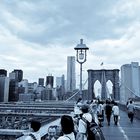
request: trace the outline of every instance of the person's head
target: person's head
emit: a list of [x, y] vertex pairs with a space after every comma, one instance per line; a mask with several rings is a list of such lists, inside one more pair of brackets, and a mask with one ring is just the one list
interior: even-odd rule
[[113, 104], [117, 106], [118, 105], [117, 102], [113, 102], [115, 103]]
[[73, 132], [74, 132], [74, 125], [72, 117], [67, 115], [63, 115], [61, 118], [61, 124], [62, 132], [65, 134], [69, 134]]
[[40, 122], [35, 120], [31, 120], [31, 128], [32, 128], [34, 132], [36, 132], [40, 129], [41, 125], [41, 123]]
[[130, 104], [132, 104], [132, 100], [130, 100]]
[[110, 104], [110, 101], [108, 100], [106, 100], [106, 104]]
[[78, 98], [77, 102], [76, 103], [76, 104], [82, 101], [82, 98]]
[[50, 126], [48, 129], [48, 133], [50, 137], [52, 137], [56, 135], [56, 130], [55, 126]]
[[88, 113], [89, 109], [89, 106], [86, 104], [82, 106], [81, 109], [83, 113]]

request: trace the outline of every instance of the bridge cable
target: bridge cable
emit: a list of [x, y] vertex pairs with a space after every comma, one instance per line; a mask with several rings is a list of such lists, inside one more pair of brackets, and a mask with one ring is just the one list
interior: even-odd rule
[[[74, 94], [66, 100], [65, 101], [65, 102], [68, 101], [78, 94], [80, 91], [79, 89], [75, 94], [73, 91]], [[83, 85], [83, 88], [88, 81], [88, 78], [87, 78]]]
[[138, 95], [136, 95], [136, 94], [133, 90], [128, 87], [121, 81], [120, 80], [121, 85], [120, 86], [124, 85], [124, 87], [128, 89], [131, 93], [137, 97], [139, 97], [140, 99], [140, 96]]

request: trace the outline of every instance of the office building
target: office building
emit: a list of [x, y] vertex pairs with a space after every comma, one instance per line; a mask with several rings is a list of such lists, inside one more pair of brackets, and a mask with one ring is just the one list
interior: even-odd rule
[[0, 69], [0, 76], [5, 76], [6, 78], [7, 74], [7, 70], [4, 69]]
[[19, 99], [19, 94], [18, 89], [19, 91], [18, 83], [22, 81], [23, 77], [23, 71], [19, 69], [16, 69], [10, 73], [9, 74], [10, 83], [9, 86], [9, 101], [18, 101]]
[[28, 93], [28, 80], [27, 79], [23, 79], [22, 81], [18, 83], [18, 93]]
[[38, 83], [39, 86], [44, 86], [44, 78], [39, 78]]
[[49, 88], [53, 88], [54, 81], [54, 77], [51, 75], [50, 75], [46, 77], [46, 87]]
[[56, 95], [58, 99], [58, 100], [62, 100], [63, 96], [65, 93], [65, 76], [63, 75], [60, 77], [56, 77]]
[[23, 71], [18, 69], [16, 69], [10, 73], [9, 72], [9, 76], [10, 80], [14, 80], [18, 82], [22, 81], [23, 77]]
[[30, 94], [24, 93], [26, 94], [22, 93], [24, 94], [19, 94], [19, 101], [24, 102], [30, 102], [34, 101], [35, 95], [34, 94]]
[[56, 87], [60, 87], [62, 84], [62, 77], [56, 77]]
[[4, 76], [1, 76], [0, 79], [0, 102], [8, 102], [9, 94], [9, 78]]
[[70, 91], [71, 92], [76, 89], [76, 83], [75, 68], [75, 56], [68, 56], [67, 59], [67, 91]]
[[38, 86], [36, 82], [32, 82], [34, 83], [28, 83], [28, 93], [34, 93], [36, 91], [37, 87]]
[[121, 83], [120, 92], [120, 97], [121, 101], [122, 101], [126, 102], [128, 99], [129, 98], [134, 98], [138, 96], [139, 98], [140, 96], [140, 67], [138, 62], [133, 62], [130, 64], [126, 64], [121, 66], [121, 81], [120, 85]]

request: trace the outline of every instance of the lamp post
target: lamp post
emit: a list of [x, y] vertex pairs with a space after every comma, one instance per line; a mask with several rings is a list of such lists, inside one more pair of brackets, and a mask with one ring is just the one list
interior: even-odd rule
[[85, 61], [86, 63], [86, 59], [87, 55], [86, 52], [89, 48], [85, 45], [87, 44], [83, 44], [83, 39], [80, 39], [80, 44], [79, 44], [74, 48], [76, 51], [76, 59], [77, 61], [80, 65], [80, 98], [82, 98], [82, 65]]

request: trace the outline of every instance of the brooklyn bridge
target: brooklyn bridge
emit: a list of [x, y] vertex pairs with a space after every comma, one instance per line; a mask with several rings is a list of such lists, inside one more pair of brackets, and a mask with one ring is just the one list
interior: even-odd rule
[[[18, 139], [16, 140], [24, 139], [24, 136], [21, 136], [25, 133], [28, 132], [29, 123], [32, 118], [36, 119], [40, 121], [42, 125], [41, 124], [40, 134], [42, 138], [42, 140], [46, 138], [46, 135], [48, 135], [48, 129], [50, 126], [59, 125], [60, 117], [64, 114], [66, 114], [73, 115], [74, 103], [73, 101], [65, 102], [59, 101], [49, 101], [51, 102], [43, 103], [35, 103], [29, 104], [25, 103], [5, 104], [0, 104], [0, 139], [4, 140], [9, 139], [9, 140], [13, 140]], [[102, 127], [101, 128], [106, 139], [107, 140], [139, 140], [140, 136], [140, 109], [139, 105], [137, 105], [133, 124], [131, 124], [128, 118], [126, 110], [126, 106], [122, 104], [119, 104], [119, 108], [121, 109], [120, 114], [120, 118], [118, 126], [114, 126], [113, 119], [111, 119], [111, 124], [112, 125], [108, 126], [105, 120], [104, 122], [104, 126]]]
[[[0, 103], [0, 139], [3, 140], [24, 140], [26, 136], [25, 134], [29, 133], [29, 126], [31, 119], [35, 119], [41, 122], [41, 127], [39, 131], [42, 140], [45, 140], [46, 138], [49, 134], [49, 130], [50, 126], [57, 126], [59, 129], [60, 123], [60, 119], [62, 115], [67, 114], [72, 116], [73, 118], [74, 114], [74, 107], [76, 103], [76, 100], [79, 95], [79, 91], [70, 96], [66, 98], [68, 99], [64, 100], [57, 101], [27, 102]], [[118, 73], [120, 72], [116, 69], [114, 70], [89, 70], [88, 72], [89, 76], [88, 81], [88, 93], [83, 93], [83, 103], [88, 103], [88, 101], [93, 100], [97, 100], [97, 98], [95, 98], [94, 90], [94, 86], [93, 86], [96, 80], [99, 80], [102, 85], [101, 94], [101, 100], [111, 99], [115, 100], [118, 104], [120, 109], [120, 119], [118, 125], [114, 125], [112, 116], [110, 126], [107, 125], [107, 122], [105, 118], [104, 120], [102, 129], [105, 139], [108, 140], [139, 140], [140, 138], [140, 103], [137, 97], [133, 99], [135, 107], [134, 121], [132, 124], [129, 120], [127, 114], [126, 102], [122, 102], [120, 98], [120, 93], [119, 78]], [[111, 80], [113, 84], [113, 96], [112, 94], [110, 98], [108, 95], [106, 87], [106, 81], [109, 81], [107, 80]]]

